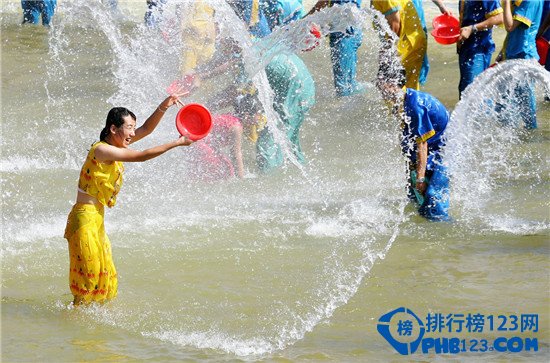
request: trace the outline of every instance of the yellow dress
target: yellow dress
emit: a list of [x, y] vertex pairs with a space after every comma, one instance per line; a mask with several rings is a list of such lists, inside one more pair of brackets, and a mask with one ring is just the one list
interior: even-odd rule
[[215, 51], [216, 33], [216, 26], [214, 20], [214, 9], [207, 4], [201, 1], [197, 1], [192, 4], [188, 14], [184, 16], [182, 22], [182, 41], [184, 45], [182, 56], [181, 72], [183, 76], [190, 73], [197, 67], [211, 59]]
[[401, 25], [397, 50], [401, 57], [402, 63], [406, 71], [406, 87], [418, 90], [420, 73], [422, 66], [423, 60], [427, 50], [427, 40], [425, 32], [423, 30], [422, 24], [412, 0], [378, 0], [372, 2], [373, 7], [384, 15], [389, 15], [399, 10]]
[[76, 203], [69, 214], [64, 236], [68, 241], [70, 261], [69, 283], [70, 289], [77, 303], [88, 303], [94, 301], [100, 302], [115, 297], [117, 293], [117, 274], [112, 258], [111, 245], [104, 228], [104, 206], [113, 207], [116, 202], [116, 197], [122, 184], [122, 177], [124, 169], [122, 162], [101, 163], [95, 160], [95, 149], [103, 142], [96, 142], [91, 148], [81, 171], [79, 182], [79, 190], [96, 198], [101, 204], [90, 204]]

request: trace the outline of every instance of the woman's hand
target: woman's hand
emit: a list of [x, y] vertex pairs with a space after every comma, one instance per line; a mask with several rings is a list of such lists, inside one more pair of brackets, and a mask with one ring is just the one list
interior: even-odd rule
[[176, 139], [177, 146], [188, 146], [190, 145], [195, 142], [189, 139], [185, 136], [181, 136], [177, 141]]
[[186, 95], [190, 92], [186, 91], [182, 93], [176, 93], [169, 95], [164, 101], [163, 100], [159, 106], [159, 109], [164, 112], [166, 111], [172, 106], [178, 103], [183, 106], [183, 103], [178, 98]]

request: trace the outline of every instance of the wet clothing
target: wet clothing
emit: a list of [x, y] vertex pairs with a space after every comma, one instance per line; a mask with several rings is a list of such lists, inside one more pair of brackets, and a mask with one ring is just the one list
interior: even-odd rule
[[353, 94], [363, 92], [363, 87], [356, 81], [357, 51], [362, 42], [362, 33], [360, 29], [350, 27], [346, 33], [331, 33], [329, 36], [329, 41], [331, 53], [331, 58], [334, 80], [334, 84], [337, 96], [348, 96]]
[[42, 20], [42, 25], [49, 26], [53, 17], [55, 11], [57, 0], [21, 0], [21, 4], [23, 11], [23, 24], [28, 23], [37, 24], [39, 21], [40, 16]]
[[195, 147], [190, 151], [191, 157], [194, 161], [193, 171], [193, 175], [199, 179], [205, 181], [213, 181], [227, 179], [235, 176], [235, 171], [232, 160], [224, 151], [225, 148], [234, 148], [234, 130], [236, 127], [242, 129], [241, 123], [239, 119], [229, 114], [216, 115], [212, 119], [212, 129], [209, 135], [205, 138], [195, 143]]
[[513, 19], [519, 21], [521, 24], [508, 34], [505, 41], [504, 59], [534, 59], [538, 60], [539, 58], [536, 48], [536, 35], [541, 21], [543, 5], [541, 0], [516, 0], [512, 2], [512, 13]]
[[107, 144], [101, 141], [93, 144], [89, 152], [81, 170], [78, 188], [83, 192], [97, 199], [101, 204], [112, 208], [116, 203], [116, 199], [117, 195], [120, 190], [123, 180], [124, 166], [122, 162], [114, 162], [106, 163], [97, 161], [95, 157], [95, 149], [101, 144]]
[[409, 160], [412, 170], [416, 170], [417, 154], [417, 146], [419, 142], [427, 142], [428, 148], [428, 154], [426, 170], [426, 175], [429, 180], [427, 190], [424, 196], [424, 200], [419, 209], [419, 213], [430, 220], [447, 220], [449, 203], [449, 184], [448, 175], [441, 156], [441, 149], [444, 145], [444, 133], [450, 118], [449, 113], [440, 101], [429, 94], [412, 89], [407, 88], [404, 99], [404, 111], [407, 119], [404, 124], [401, 145], [403, 153]]
[[[538, 60], [539, 56], [536, 47], [536, 36], [541, 20], [543, 7], [542, 0], [516, 0], [512, 2], [512, 13], [513, 19], [522, 23], [512, 31], [508, 33], [505, 42], [503, 55], [505, 59], [533, 59]], [[514, 91], [514, 97], [519, 101], [518, 115], [522, 118], [526, 128], [531, 129], [537, 128], [536, 111], [536, 102], [533, 84], [526, 82], [523, 84], [519, 84]], [[518, 103], [514, 102], [510, 107], [518, 106]], [[511, 120], [504, 120], [507, 124]]]
[[214, 20], [214, 9], [207, 4], [201, 1], [195, 1], [190, 6], [186, 16], [182, 18], [182, 35], [185, 39], [182, 39], [183, 47], [182, 56], [181, 73], [185, 75], [191, 73], [196, 67], [204, 64], [212, 58], [216, 49], [216, 26]]
[[[420, 73], [419, 80], [420, 85], [424, 85], [426, 82], [430, 67], [429, 60], [427, 53], [424, 56]], [[422, 25], [423, 30], [427, 38], [427, 29], [424, 12], [422, 4], [422, 0], [412, 0], [420, 20]]]
[[[299, 137], [300, 128], [308, 111], [315, 104], [315, 85], [312, 77], [303, 61], [296, 54], [286, 54], [282, 53], [274, 57], [265, 70], [271, 87], [275, 94], [273, 107], [283, 123], [288, 138], [291, 144], [292, 151], [299, 162], [304, 162], [305, 158], [302, 152]], [[260, 170], [266, 172], [281, 165], [283, 161], [283, 156], [281, 148], [275, 141], [269, 127], [265, 127], [260, 132], [257, 144], [257, 160]]]
[[[330, 33], [329, 37], [329, 41], [331, 52], [331, 60], [333, 69], [334, 83], [336, 95], [340, 97], [362, 92], [363, 88], [356, 80], [357, 49], [361, 46], [362, 38], [362, 34], [361, 29], [350, 27], [344, 32], [340, 32]], [[333, 0], [329, 5], [341, 5], [349, 3], [355, 4], [359, 8], [361, 5], [361, 0]]]
[[[474, 78], [490, 66], [492, 54], [495, 50], [495, 44], [492, 38], [492, 29], [488, 29], [483, 31], [472, 32], [470, 36], [462, 45], [458, 51], [460, 75], [459, 89], [460, 95], [468, 85], [473, 82]], [[480, 23], [491, 17], [502, 13], [503, 11], [499, 0], [460, 0], [459, 4], [460, 18], [460, 27], [465, 27]]]
[[277, 27], [283, 26], [297, 20], [301, 19], [304, 15], [304, 8], [301, 0], [262, 0], [262, 4], [270, 29], [272, 30]]
[[397, 50], [401, 57], [402, 63], [406, 71], [406, 84], [407, 88], [419, 89], [420, 83], [420, 74], [427, 49], [427, 37], [425, 33], [419, 16], [416, 10], [415, 6], [411, 0], [377, 0], [372, 2], [372, 6], [379, 11], [385, 16], [387, 16], [399, 11], [400, 17], [401, 29], [397, 46]]
[[115, 297], [117, 293], [117, 276], [115, 267], [112, 260], [111, 245], [104, 227], [104, 206], [113, 207], [116, 203], [116, 197], [122, 184], [122, 177], [124, 169], [122, 162], [114, 162], [106, 163], [97, 161], [95, 157], [95, 149], [104, 142], [100, 141], [92, 145], [81, 171], [78, 186], [80, 191], [96, 198], [100, 204], [90, 204], [76, 203], [69, 214], [64, 236], [68, 240], [70, 261], [69, 285], [75, 300], [84, 302], [101, 301]]
[[70, 262], [69, 281], [70, 289], [76, 301], [88, 303], [94, 301], [100, 302], [113, 298], [117, 295], [117, 273], [112, 258], [111, 245], [104, 227], [104, 205], [99, 205], [76, 203], [69, 214], [64, 236], [68, 242]]

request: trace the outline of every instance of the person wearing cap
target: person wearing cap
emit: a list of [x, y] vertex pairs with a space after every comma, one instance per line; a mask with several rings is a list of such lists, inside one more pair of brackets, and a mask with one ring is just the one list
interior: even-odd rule
[[433, 96], [427, 93], [405, 87], [406, 79], [404, 72], [391, 72], [388, 67], [380, 66], [377, 85], [384, 99], [388, 102], [393, 114], [402, 124], [403, 129], [401, 141], [402, 152], [408, 158], [409, 168], [409, 198], [417, 204], [420, 215], [432, 221], [449, 221], [449, 179], [446, 167], [441, 152], [445, 144], [444, 134], [450, 118], [449, 113], [443, 104]]
[[[345, 32], [334, 32], [329, 34], [329, 42], [330, 48], [335, 90], [338, 97], [350, 96], [354, 94], [363, 93], [365, 90], [364, 86], [356, 80], [357, 56], [358, 49], [361, 45], [362, 39], [362, 33], [360, 28], [350, 26]], [[307, 16], [326, 7], [337, 6], [341, 6], [349, 3], [354, 5], [360, 9], [362, 0], [318, 0]]]
[[457, 50], [459, 58], [460, 81], [459, 82], [459, 97], [466, 88], [466, 87], [473, 82], [474, 78], [490, 66], [492, 55], [495, 49], [495, 44], [492, 38], [492, 28], [503, 23], [503, 11], [499, 0], [459, 0], [460, 22], [460, 34], [457, 46]]
[[423, 29], [421, 20], [414, 4], [411, 0], [372, 0], [371, 3], [373, 8], [381, 12], [385, 17], [391, 29], [399, 38], [397, 45], [397, 51], [401, 58], [402, 63], [406, 71], [406, 87], [418, 90], [420, 86], [420, 76], [422, 67], [427, 50], [427, 36]]
[[[521, 1], [503, 0], [503, 24], [508, 34], [505, 40], [501, 60], [516, 59], [526, 59], [536, 61], [540, 60], [536, 47], [536, 37], [541, 21], [543, 7], [542, 0], [525, 0]], [[537, 128], [536, 110], [536, 101], [533, 87], [531, 83], [527, 81], [515, 87], [514, 95], [518, 100], [523, 100], [518, 110], [518, 115], [523, 121], [526, 128], [531, 129]]]

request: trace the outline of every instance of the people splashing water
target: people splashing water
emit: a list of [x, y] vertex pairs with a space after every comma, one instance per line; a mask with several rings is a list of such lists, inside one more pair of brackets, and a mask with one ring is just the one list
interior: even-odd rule
[[142, 162], [159, 156], [174, 147], [191, 145], [192, 141], [183, 136], [174, 141], [156, 146], [142, 151], [132, 150], [129, 146], [152, 133], [160, 122], [165, 112], [178, 101], [178, 95], [173, 95], [166, 98], [140, 127], [136, 128], [136, 115], [124, 107], [115, 107], [109, 111], [105, 126], [101, 132], [99, 141], [94, 143], [89, 151], [80, 173], [76, 202], [69, 215], [64, 235], [68, 242], [70, 261], [69, 283], [75, 305], [93, 302], [102, 302], [116, 297], [118, 286], [116, 269], [112, 259], [111, 244], [105, 231], [104, 220], [104, 207], [114, 208], [122, 185], [124, 168], [123, 162]]

